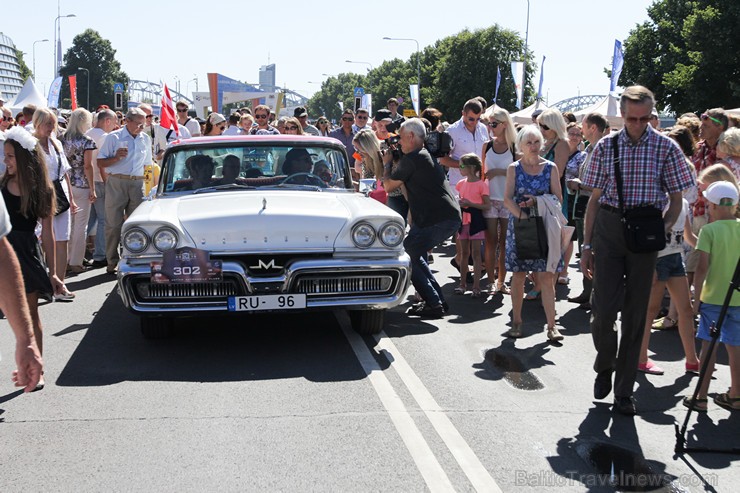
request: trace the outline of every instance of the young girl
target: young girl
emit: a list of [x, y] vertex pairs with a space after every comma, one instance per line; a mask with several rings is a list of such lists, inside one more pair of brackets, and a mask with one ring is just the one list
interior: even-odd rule
[[[55, 274], [55, 241], [52, 224], [53, 215], [56, 205], [55, 193], [50, 181], [43, 152], [37, 139], [20, 127], [14, 127], [5, 134], [6, 140], [4, 145], [6, 173], [0, 181], [0, 187], [11, 220], [12, 230], [7, 237], [16, 252], [22, 270], [27, 297], [27, 301], [33, 324], [34, 334], [39, 350], [43, 355], [42, 334], [42, 327], [38, 311], [38, 297], [50, 299], [53, 294], [59, 294], [64, 290], [64, 285]], [[44, 252], [42, 256], [35, 229], [39, 219], [42, 225], [42, 241]], [[43, 376], [36, 389], [43, 388]], [[44, 256], [49, 264], [48, 271], [44, 261]]]
[[[481, 249], [482, 241], [485, 237], [486, 222], [481, 211], [488, 210], [491, 206], [488, 183], [481, 179], [482, 169], [482, 163], [479, 157], [473, 153], [463, 155], [460, 159], [460, 171], [463, 176], [462, 180], [455, 185], [460, 197], [459, 203], [463, 211], [462, 227], [459, 236], [461, 247], [461, 258], [468, 259], [472, 252], [474, 272], [472, 296], [477, 298], [481, 296], [480, 283], [482, 266], [481, 259]], [[467, 288], [466, 279], [468, 272], [467, 262], [460, 262], [460, 286], [454, 290], [456, 294], [464, 294]]]

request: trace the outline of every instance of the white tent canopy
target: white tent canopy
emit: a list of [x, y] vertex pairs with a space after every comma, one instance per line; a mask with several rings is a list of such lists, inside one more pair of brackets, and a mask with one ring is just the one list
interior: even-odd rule
[[21, 111], [23, 107], [29, 104], [33, 104], [39, 107], [47, 107], [47, 100], [36, 87], [31, 77], [29, 77], [26, 81], [23, 87], [13, 102], [8, 105], [13, 113]]
[[619, 98], [610, 94], [609, 94], [600, 101], [591, 106], [577, 112], [575, 114], [577, 121], [581, 122], [585, 116], [591, 113], [598, 113], [606, 117], [611, 127], [623, 127], [623, 121], [619, 105]]
[[526, 124], [532, 123], [532, 115], [535, 111], [539, 110], [543, 111], [550, 108], [543, 101], [538, 99], [535, 103], [519, 111], [510, 115], [515, 123]]
[[728, 113], [738, 116], [740, 116], [740, 108], [736, 108], [734, 109], [724, 110]]

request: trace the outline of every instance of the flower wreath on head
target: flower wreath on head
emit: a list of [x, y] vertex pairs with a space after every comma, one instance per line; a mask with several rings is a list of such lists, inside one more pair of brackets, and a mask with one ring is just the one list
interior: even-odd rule
[[19, 143], [23, 148], [29, 152], [34, 152], [38, 143], [38, 139], [32, 135], [26, 130], [19, 126], [15, 126], [5, 132], [5, 140], [13, 140]]

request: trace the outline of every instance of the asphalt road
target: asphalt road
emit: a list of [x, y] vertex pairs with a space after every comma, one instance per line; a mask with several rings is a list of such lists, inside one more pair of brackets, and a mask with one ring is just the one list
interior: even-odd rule
[[[593, 401], [593, 352], [587, 313], [564, 300], [570, 291], [579, 293], [580, 277], [571, 269], [571, 286], [558, 286], [557, 309], [565, 340], [557, 345], [548, 343], [544, 331], [544, 314], [538, 302], [525, 302], [525, 337], [515, 341], [504, 337], [510, 319], [510, 298], [497, 295], [485, 300], [451, 294], [456, 282], [447, 247], [438, 249], [434, 266], [449, 295], [451, 314], [442, 320], [422, 321], [404, 315], [405, 304], [389, 313], [386, 331], [376, 338], [358, 336], [350, 329], [347, 314], [279, 315], [193, 319], [178, 322], [178, 334], [169, 340], [147, 341], [140, 336], [137, 318], [123, 308], [113, 280], [98, 269], [67, 280], [79, 297], [72, 303], [51, 303], [40, 308], [45, 327], [46, 388], [26, 396], [11, 388], [13, 338], [5, 320], [0, 321], [0, 492], [57, 491], [603, 491], [624, 490], [702, 491], [736, 491], [740, 480], [737, 455], [694, 453], [674, 458], [675, 424], [687, 415], [680, 399], [694, 388], [698, 378], [684, 374], [680, 344], [676, 331], [654, 333], [651, 342], [652, 359], [666, 370], [665, 376], [639, 376], [636, 393], [639, 415], [632, 419], [611, 412], [611, 400]], [[740, 412], [731, 413], [711, 403], [707, 415], [693, 415], [688, 427], [689, 445], [725, 448], [740, 446]], [[711, 391], [723, 391], [730, 385], [726, 354], [722, 348]]]

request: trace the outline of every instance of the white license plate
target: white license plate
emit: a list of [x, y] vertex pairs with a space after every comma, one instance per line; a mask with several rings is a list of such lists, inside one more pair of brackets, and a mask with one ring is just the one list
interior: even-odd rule
[[302, 309], [306, 307], [306, 294], [287, 294], [285, 295], [261, 295], [233, 297], [228, 297], [228, 311], [251, 311], [274, 310], [279, 310]]

